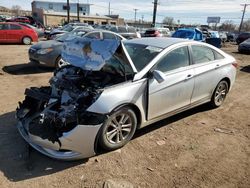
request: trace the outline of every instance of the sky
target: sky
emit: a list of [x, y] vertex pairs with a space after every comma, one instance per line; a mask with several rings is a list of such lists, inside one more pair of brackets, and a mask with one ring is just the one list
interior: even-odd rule
[[[156, 21], [161, 23], [164, 17], [173, 17], [176, 23], [180, 19], [180, 23], [191, 24], [206, 24], [207, 18], [209, 16], [216, 16], [221, 17], [221, 23], [227, 20], [232, 20], [235, 24], [239, 24], [241, 19], [243, 7], [241, 4], [249, 4], [246, 10], [245, 20], [250, 19], [250, 0], [184, 0], [158, 0], [157, 14]], [[110, 1], [111, 13], [114, 14], [118, 14], [122, 17], [126, 19], [135, 20], [135, 13], [134, 9], [137, 9], [136, 20], [142, 19], [145, 21], [152, 21], [153, 9], [153, 0], [71, 0], [69, 1], [74, 3], [78, 2], [83, 3], [88, 3], [92, 4], [90, 11], [91, 14], [108, 15], [108, 7]], [[4, 6], [10, 8], [14, 5], [20, 5], [23, 9], [27, 10], [31, 10], [31, 2], [34, 0], [0, 0], [0, 6]], [[66, 0], [39, 0], [41, 1], [62, 2], [66, 2]]]

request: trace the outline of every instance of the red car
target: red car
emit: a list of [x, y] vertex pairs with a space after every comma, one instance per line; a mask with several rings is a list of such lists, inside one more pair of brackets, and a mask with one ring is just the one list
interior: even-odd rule
[[8, 21], [14, 22], [17, 22], [26, 23], [30, 24], [30, 20], [26, 17], [18, 17], [14, 18]]
[[19, 23], [7, 22], [3, 22], [1, 23], [0, 24], [0, 43], [17, 43], [30, 44], [33, 42], [37, 42], [38, 40], [38, 36], [36, 32], [32, 29], [23, 25], [17, 24]]

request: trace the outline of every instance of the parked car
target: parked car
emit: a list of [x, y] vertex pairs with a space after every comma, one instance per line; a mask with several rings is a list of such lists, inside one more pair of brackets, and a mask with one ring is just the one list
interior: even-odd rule
[[140, 38], [141, 38], [141, 37], [140, 33], [135, 30], [137, 29], [131, 26], [113, 26], [108, 29], [111, 31], [117, 33], [121, 35], [127, 39]]
[[227, 32], [219, 32], [219, 37], [220, 37], [222, 42], [225, 43], [227, 40]]
[[79, 28], [75, 30], [55, 38], [55, 40], [43, 41], [41, 41], [36, 44], [31, 46], [29, 50], [29, 58], [32, 63], [42, 64], [51, 67], [60, 67], [65, 64], [63, 60], [62, 62], [61, 53], [63, 49], [63, 42], [70, 39], [70, 40], [76, 36], [87, 37], [85, 38], [102, 39], [113, 39], [122, 40], [126, 39], [124, 38], [118, 34], [109, 31], [101, 30], [94, 30], [86, 28], [85, 29], [81, 28]]
[[218, 31], [208, 30], [208, 34], [205, 40], [206, 42], [207, 43], [212, 45], [218, 48], [221, 48], [222, 39], [221, 39]]
[[98, 40], [83, 38], [77, 38], [66, 42], [62, 53], [64, 60], [70, 64], [55, 71], [54, 75], [50, 80], [50, 86], [26, 89], [25, 93], [26, 97], [17, 109], [18, 129], [23, 138], [34, 148], [40, 152], [54, 159], [69, 160], [92, 157], [96, 152], [98, 147], [108, 150], [115, 150], [125, 145], [133, 136], [136, 130], [172, 115], [208, 102], [213, 107], [218, 107], [222, 105], [235, 80], [237, 63], [233, 57], [211, 45], [195, 41], [172, 38], [145, 38], [121, 41], [115, 40]]
[[249, 53], [250, 51], [250, 38], [244, 41], [238, 45], [238, 51], [241, 53]]
[[18, 23], [21, 25], [25, 26], [34, 30], [37, 34], [39, 38], [44, 36], [44, 28], [38, 28], [32, 25], [25, 23]]
[[30, 24], [31, 23], [29, 19], [26, 17], [20, 17], [22, 16], [18, 17], [12, 18], [7, 21], [12, 22], [18, 22]]
[[238, 45], [249, 38], [250, 38], [250, 32], [245, 32], [240, 34], [239, 34], [237, 38], [236, 37], [236, 41]]
[[143, 36], [146, 37], [167, 37], [171, 36], [170, 30], [167, 28], [149, 28], [151, 29], [147, 29], [145, 32]]
[[61, 28], [54, 29], [51, 31], [50, 32], [48, 35], [47, 39], [54, 39], [58, 36], [65, 33], [70, 32], [79, 27], [87, 28], [86, 27], [89, 29], [94, 29], [93, 27], [85, 23], [70, 23]]
[[0, 23], [0, 43], [22, 43], [27, 45], [32, 43], [33, 42], [37, 42], [38, 40], [38, 36], [36, 32], [32, 29], [18, 23], [10, 22], [4, 22]]
[[236, 33], [230, 32], [228, 33], [227, 34], [227, 41], [230, 42], [235, 42], [238, 35]]
[[198, 41], [204, 41], [203, 35], [202, 31], [201, 31], [198, 29], [197, 28], [193, 29], [185, 28], [181, 28], [183, 29], [179, 29], [172, 34], [172, 37], [176, 38], [180, 38], [193, 40]]

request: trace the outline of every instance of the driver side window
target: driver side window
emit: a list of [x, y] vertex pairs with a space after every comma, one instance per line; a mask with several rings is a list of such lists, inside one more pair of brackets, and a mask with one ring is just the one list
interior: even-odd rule
[[159, 60], [159, 61], [156, 65], [154, 69], [159, 71], [164, 72], [170, 71], [181, 67], [189, 66], [189, 56], [188, 47], [186, 46], [184, 47], [182, 47], [175, 49], [167, 54]]

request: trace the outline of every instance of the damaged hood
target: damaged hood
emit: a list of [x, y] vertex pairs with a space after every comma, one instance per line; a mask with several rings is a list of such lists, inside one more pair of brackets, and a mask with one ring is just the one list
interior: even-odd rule
[[118, 59], [120, 64], [125, 67], [130, 67], [133, 72], [136, 72], [130, 58], [126, 55], [127, 53], [122, 44], [120, 40], [106, 39], [93, 39], [78, 37], [76, 37], [71, 40], [66, 40], [63, 47], [62, 54], [62, 59], [66, 62], [72, 65], [80, 68], [84, 70], [96, 71], [100, 71], [104, 65], [111, 61], [114, 56]]

